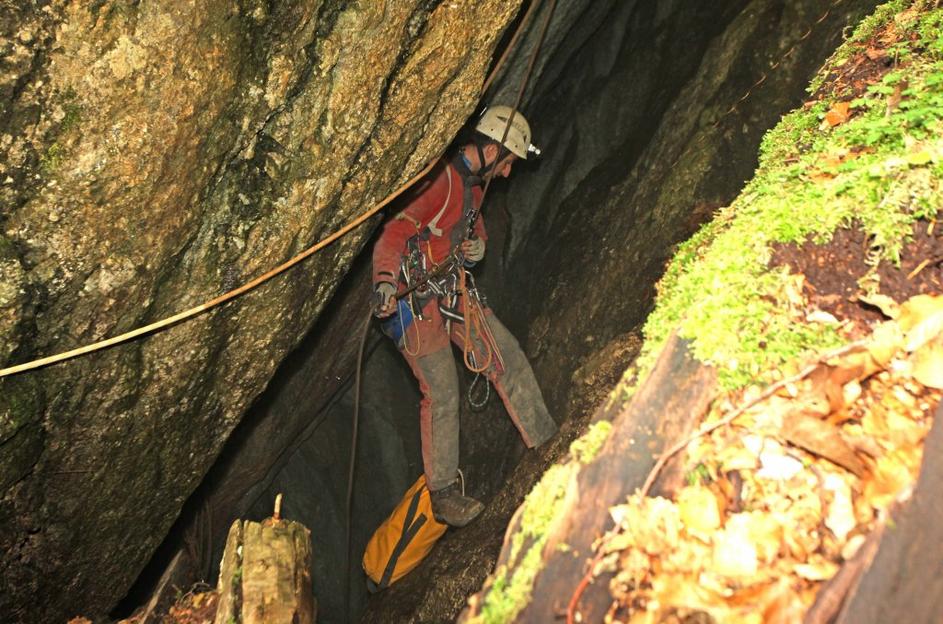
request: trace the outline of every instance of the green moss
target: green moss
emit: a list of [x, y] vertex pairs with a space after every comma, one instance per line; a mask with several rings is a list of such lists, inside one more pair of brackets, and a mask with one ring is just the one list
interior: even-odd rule
[[[511, 621], [529, 602], [534, 581], [541, 565], [543, 549], [547, 539], [547, 533], [563, 502], [571, 478], [577, 467], [576, 463], [552, 466], [527, 497], [524, 503], [520, 528], [512, 538], [510, 560], [516, 563], [510, 577], [506, 566], [497, 570], [480, 613], [470, 620], [469, 624], [500, 624]], [[522, 557], [518, 557], [526, 545], [526, 551]]]
[[612, 427], [611, 422], [603, 420], [592, 424], [586, 433], [576, 440], [570, 445], [570, 453], [580, 464], [585, 464], [591, 461], [596, 455], [602, 447], [610, 432]]
[[58, 143], [53, 143], [40, 158], [40, 169], [44, 175], [50, 175], [59, 169], [64, 159], [64, 148]]
[[876, 8], [872, 14], [861, 21], [848, 41], [848, 45], [842, 46], [839, 52], [844, 52], [855, 44], [867, 43], [874, 35], [896, 16], [915, 3], [914, 0], [892, 0]]
[[[835, 52], [825, 65], [829, 70], [837, 68], [842, 66], [889, 22], [908, 7], [914, 4], [914, 0], [894, 0], [878, 7], [872, 14], [861, 21], [848, 41]], [[819, 73], [811, 82], [808, 89], [808, 93], [818, 93], [828, 77], [829, 71], [827, 70]]]
[[[900, 40], [909, 47], [893, 52], [908, 63], [885, 76], [854, 104], [855, 115], [845, 124], [822, 128], [822, 120], [835, 101], [834, 97], [788, 114], [762, 141], [759, 170], [735, 202], [679, 247], [659, 284], [656, 305], [644, 328], [645, 341], [635, 375], [626, 374], [621, 385], [625, 394], [633, 393], [631, 378], [644, 380], [670, 333], [677, 328], [683, 338], [689, 339], [694, 357], [717, 367], [719, 382], [726, 389], [739, 387], [804, 354], [838, 345], [842, 339], [831, 327], [807, 323], [787, 313], [795, 294], [787, 268], [769, 269], [772, 246], [779, 243], [827, 242], [838, 228], [858, 226], [869, 235], [872, 263], [897, 262], [915, 220], [934, 218], [943, 202], [943, 9], [930, 9], [932, 2], [895, 0], [879, 8], [829, 62], [818, 77], [819, 88], [839, 64], [845, 62], [889, 20], [896, 20]], [[552, 520], [558, 515], [574, 470], [594, 456], [608, 435], [608, 423], [599, 423], [570, 447], [574, 462], [551, 468], [525, 502], [520, 530], [512, 538], [512, 571], [503, 566], [496, 573], [476, 622], [511, 622], [528, 602]], [[901, 86], [900, 105], [888, 107], [887, 98]], [[898, 14], [911, 5], [923, 9], [904, 20]], [[702, 480], [701, 472], [689, 477]]]
[[61, 132], [67, 132], [75, 128], [80, 124], [83, 112], [83, 107], [80, 102], [70, 101], [64, 105], [65, 114], [61, 124]]
[[485, 605], [480, 616], [472, 620], [473, 623], [496, 624], [502, 624], [513, 621], [522, 608], [528, 604], [535, 578], [541, 562], [541, 548], [531, 548], [517, 567], [515, 572], [510, 580], [504, 575], [499, 576], [492, 587]]
[[510, 561], [517, 562], [511, 575], [505, 566], [497, 570], [480, 614], [470, 622], [480, 624], [496, 624], [511, 621], [529, 602], [534, 580], [541, 566], [543, 550], [552, 524], [558, 516], [572, 478], [580, 466], [592, 460], [601, 448], [613, 427], [609, 421], [600, 421], [593, 424], [585, 434], [571, 444], [570, 449], [574, 462], [551, 467], [526, 498], [523, 507], [520, 528], [511, 538]]
[[[808, 352], [834, 346], [840, 339], [830, 327], [806, 324], [782, 312], [788, 306], [785, 271], [767, 268], [773, 243], [827, 242], [838, 228], [860, 226], [871, 240], [870, 262], [898, 262], [915, 220], [933, 218], [943, 199], [939, 175], [943, 150], [943, 55], [932, 52], [941, 41], [942, 10], [936, 9], [897, 23], [901, 41], [909, 42], [913, 52], [907, 67], [889, 73], [853, 104], [858, 113], [849, 121], [832, 129], [822, 127], [822, 120], [833, 102], [827, 101], [791, 113], [763, 139], [759, 171], [738, 199], [679, 249], [660, 283], [657, 305], [644, 328], [646, 340], [639, 362], [640, 371], [648, 371], [670, 332], [679, 327], [681, 337], [691, 339], [694, 357], [718, 368], [721, 386], [727, 389], [743, 386], [768, 370]], [[891, 2], [862, 25], [872, 33], [912, 2]], [[899, 105], [888, 107], [887, 96], [905, 85]], [[853, 41], [867, 40], [871, 35], [858, 34]]]

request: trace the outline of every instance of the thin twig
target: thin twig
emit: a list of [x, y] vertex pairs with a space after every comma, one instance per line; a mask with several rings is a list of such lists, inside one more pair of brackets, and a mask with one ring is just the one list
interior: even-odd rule
[[[859, 340], [820, 356], [816, 361], [791, 377], [783, 379], [769, 386], [760, 394], [718, 421], [705, 426], [684, 440], [672, 446], [661, 455], [650, 472], [640, 492], [641, 497], [647, 496], [649, 491], [658, 475], [670, 458], [685, 448], [693, 441], [721, 427], [729, 424], [744, 412], [772, 395], [785, 386], [800, 381], [809, 375], [821, 364], [833, 358], [841, 356], [864, 345], [865, 340]], [[596, 568], [606, 553], [601, 549], [590, 562], [589, 568], [578, 584], [569, 602], [567, 610], [567, 624], [576, 624], [576, 614], [581, 596], [593, 579]], [[621, 533], [621, 527], [616, 527], [614, 535]]]
[[856, 341], [822, 356], [795, 375], [781, 380], [769, 386], [757, 396], [744, 404], [720, 420], [706, 425], [684, 440], [675, 444], [665, 451], [661, 455], [650, 472], [640, 492], [641, 497], [647, 496], [657, 476], [671, 458], [673, 456], [684, 449], [693, 441], [729, 424], [747, 410], [771, 396], [777, 391], [790, 384], [800, 381], [810, 374], [823, 362], [829, 359], [843, 355], [863, 345], [865, 341]]
[[931, 258], [925, 258], [918, 266], [907, 275], [906, 280], [910, 281], [925, 268], [931, 262]]

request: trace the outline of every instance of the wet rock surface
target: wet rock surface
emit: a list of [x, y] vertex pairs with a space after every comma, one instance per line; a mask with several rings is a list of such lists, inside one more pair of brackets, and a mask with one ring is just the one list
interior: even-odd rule
[[[472, 110], [496, 42], [518, 3], [416, 2], [378, 3], [317, 2], [69, 2], [5, 3], [0, 25], [2, 117], [0, 132], [0, 282], [0, 356], [7, 365], [86, 344], [183, 310], [241, 284], [308, 246], [377, 201], [438, 153]], [[14, 621], [52, 621], [77, 613], [102, 614], [124, 595], [241, 418], [281, 361], [309, 330], [370, 231], [364, 227], [287, 275], [229, 305], [158, 335], [62, 365], [0, 381], [0, 474], [3, 478], [0, 609]]]

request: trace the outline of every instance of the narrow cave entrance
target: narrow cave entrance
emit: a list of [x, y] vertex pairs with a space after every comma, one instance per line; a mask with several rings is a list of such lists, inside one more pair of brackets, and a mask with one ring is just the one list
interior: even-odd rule
[[[479, 525], [448, 534], [426, 564], [389, 591], [369, 599], [358, 560], [366, 540], [421, 472], [416, 381], [389, 341], [372, 328], [367, 342], [352, 517], [351, 577], [344, 579], [347, 478], [353, 409], [353, 369], [359, 329], [371, 302], [369, 244], [309, 337], [285, 362], [238, 429], [123, 608], [140, 606], [161, 578], [164, 586], [185, 586], [197, 578], [214, 579], [226, 531], [234, 518], [259, 520], [269, 515], [276, 492], [284, 494], [283, 516], [305, 523], [312, 531], [315, 593], [322, 622], [365, 621], [444, 621], [453, 618], [484, 577], [500, 546], [503, 528], [520, 499], [571, 440], [636, 353], [639, 332], [672, 249], [733, 198], [754, 169], [760, 136], [787, 110], [801, 104], [806, 81], [838, 43], [843, 29], [874, 7], [876, 1], [858, 0], [824, 9], [815, 1], [734, 0], [691, 8], [686, 2], [606, 1], [562, 6], [551, 31], [551, 43], [523, 108], [546, 157], [519, 166], [511, 180], [493, 189], [483, 210], [489, 233], [489, 252], [477, 273], [495, 311], [527, 351], [551, 412], [562, 428], [557, 440], [542, 452], [527, 452], [496, 396], [480, 409], [462, 405], [462, 464], [470, 492], [493, 510]], [[514, 71], [491, 101], [512, 100]], [[459, 375], [462, 393], [482, 391], [467, 371]], [[345, 615], [345, 592], [349, 592], [351, 612]]]

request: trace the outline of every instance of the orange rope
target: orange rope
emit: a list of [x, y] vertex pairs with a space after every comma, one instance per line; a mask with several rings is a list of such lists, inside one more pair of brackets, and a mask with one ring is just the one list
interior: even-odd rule
[[[484, 317], [484, 313], [477, 298], [473, 301], [468, 291], [466, 282], [464, 269], [458, 268], [459, 280], [458, 293], [462, 297], [464, 322], [463, 345], [463, 352], [464, 362], [470, 371], [477, 373], [484, 373], [496, 359], [500, 362], [500, 353]], [[483, 365], [476, 365], [474, 356], [475, 344], [472, 339], [473, 328], [483, 345], [487, 356]]]

